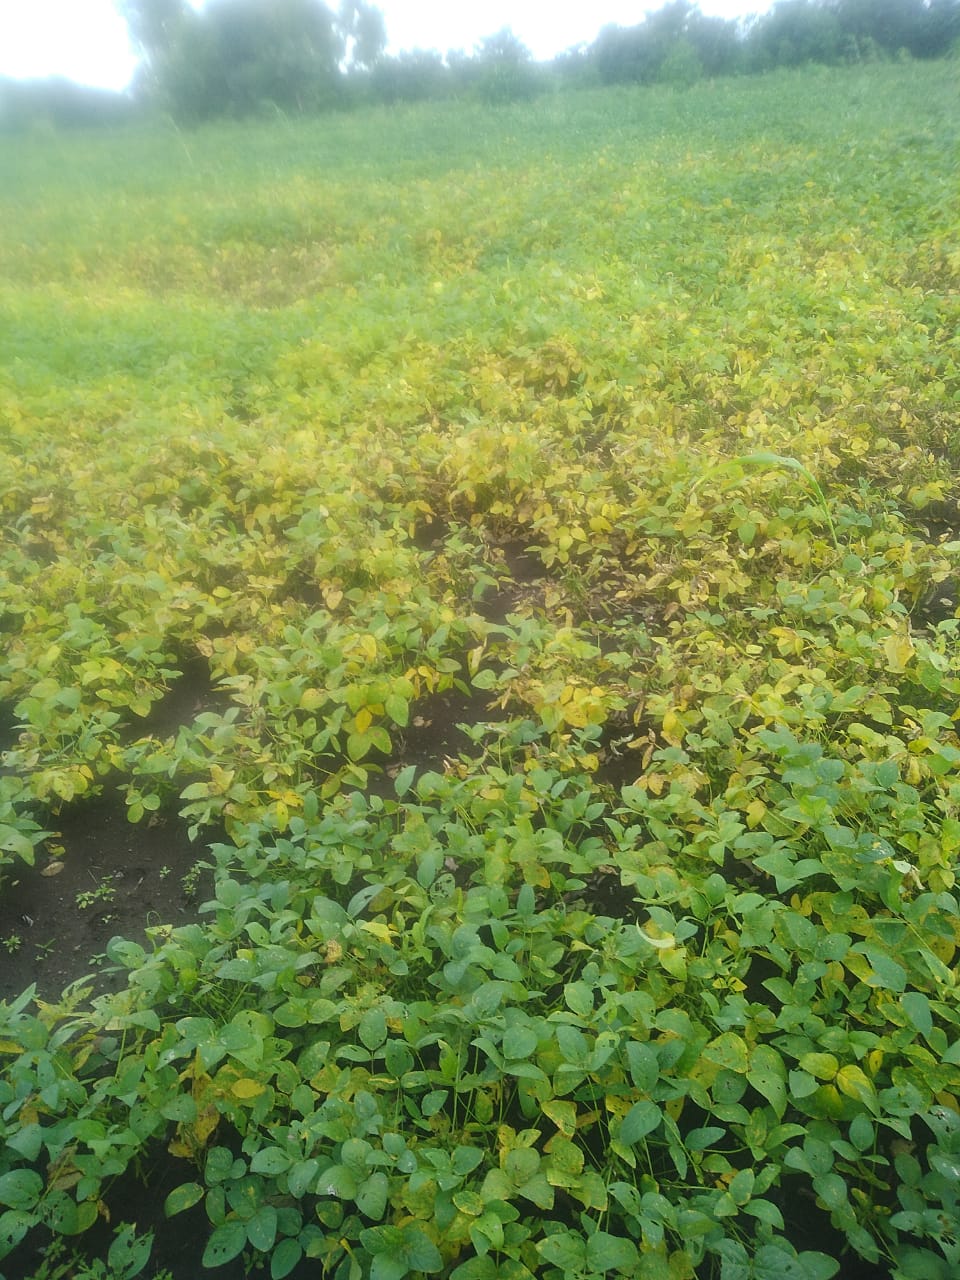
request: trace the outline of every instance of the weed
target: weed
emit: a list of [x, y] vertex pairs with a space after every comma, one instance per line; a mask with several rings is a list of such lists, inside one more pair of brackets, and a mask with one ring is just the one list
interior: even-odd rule
[[113, 876], [109, 874], [102, 877], [92, 890], [78, 892], [75, 896], [76, 905], [79, 909], [84, 910], [96, 905], [109, 903], [115, 901], [117, 891]]

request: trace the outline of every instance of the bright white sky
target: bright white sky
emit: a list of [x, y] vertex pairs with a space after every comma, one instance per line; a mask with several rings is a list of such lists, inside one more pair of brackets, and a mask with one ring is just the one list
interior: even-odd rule
[[[641, 20], [644, 11], [661, 7], [657, 0], [378, 0], [386, 19], [391, 51], [414, 48], [471, 49], [481, 39], [508, 25], [538, 58], [546, 58], [579, 42], [590, 42], [607, 22], [629, 26]], [[0, 0], [0, 75], [19, 77], [63, 76], [86, 83], [121, 89], [129, 82], [136, 64], [127, 44], [126, 27], [118, 15], [113, 0]], [[768, 9], [772, 0], [701, 0], [699, 7], [704, 14], [733, 17]]]

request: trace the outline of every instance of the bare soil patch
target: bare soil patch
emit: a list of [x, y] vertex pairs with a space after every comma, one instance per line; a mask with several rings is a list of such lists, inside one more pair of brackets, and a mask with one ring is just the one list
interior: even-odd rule
[[129, 823], [122, 795], [113, 792], [66, 807], [62, 814], [44, 819], [44, 829], [56, 832], [33, 868], [19, 862], [5, 866], [0, 875], [0, 999], [12, 999], [33, 982], [41, 999], [52, 1000], [72, 981], [91, 975], [101, 991], [111, 985], [111, 975], [103, 972], [105, 948], [111, 937], [121, 936], [144, 944], [146, 927], [162, 924], [180, 925], [194, 919], [201, 890], [201, 873], [195, 868], [205, 849], [187, 839], [187, 824], [172, 811], [159, 812], [149, 822]]

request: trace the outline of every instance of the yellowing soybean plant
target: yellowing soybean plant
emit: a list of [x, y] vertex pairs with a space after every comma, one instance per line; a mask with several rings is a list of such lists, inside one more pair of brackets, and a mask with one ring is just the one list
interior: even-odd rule
[[[947, 1280], [960, 1272], [960, 1019], [955, 962], [960, 930], [960, 645], [960, 237], [956, 63], [792, 72], [692, 88], [569, 92], [515, 107], [431, 106], [202, 130], [36, 137], [0, 143], [0, 431], [2, 439], [0, 894], [57, 893], [66, 825], [125, 807], [133, 840], [193, 841], [206, 894], [185, 924], [154, 902], [137, 935], [75, 958], [68, 990], [6, 988], [0, 1013], [0, 1264], [8, 1278], [218, 1274], [476, 1280], [829, 1280], [830, 1276]], [[75, 907], [104, 906], [127, 867], [99, 861]], [[2, 940], [9, 965], [33, 946], [28, 923]]]

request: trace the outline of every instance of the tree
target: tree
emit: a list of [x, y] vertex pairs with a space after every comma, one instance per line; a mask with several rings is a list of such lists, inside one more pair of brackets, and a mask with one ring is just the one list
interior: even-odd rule
[[124, 124], [137, 118], [135, 105], [127, 94], [80, 84], [61, 77], [22, 80], [0, 77], [0, 133], [20, 133], [36, 128], [51, 128], [61, 129], [111, 127]]
[[698, 20], [703, 21], [696, 6], [689, 0], [671, 0], [660, 9], [647, 14], [645, 20], [636, 26], [625, 28], [609, 25], [602, 29], [593, 47], [594, 57], [600, 79], [606, 83], [629, 82], [650, 83], [664, 76], [675, 83], [689, 83], [701, 75], [703, 60], [698, 45], [692, 36]]
[[831, 64], [841, 60], [842, 31], [835, 13], [813, 0], [779, 0], [769, 12], [760, 18], [752, 29], [750, 43], [757, 66], [761, 69], [783, 66], [798, 66], [811, 62]]
[[902, 48], [919, 57], [941, 56], [947, 52], [953, 40], [960, 36], [960, 3], [956, 0], [897, 0], [831, 0], [830, 6], [845, 34], [853, 38], [856, 48], [876, 47], [893, 56]]
[[509, 28], [505, 27], [498, 32], [483, 39], [477, 47], [473, 59], [478, 72], [476, 83], [479, 96], [490, 102], [512, 101], [533, 96], [539, 87], [539, 80], [530, 51]]
[[321, 106], [336, 96], [346, 41], [332, 11], [320, 0], [210, 0], [203, 12], [196, 12], [182, 0], [123, 0], [132, 40], [143, 51], [148, 71], [147, 88], [180, 118], [196, 121], [222, 114], [246, 115], [268, 101], [284, 109], [301, 111]]
[[613, 24], [609, 24], [601, 29], [592, 47], [592, 54], [600, 80], [606, 84], [638, 82], [650, 82], [654, 77], [657, 69], [655, 53], [644, 24], [623, 28]]
[[337, 23], [344, 39], [349, 53], [349, 65], [351, 70], [371, 70], [383, 57], [387, 42], [387, 34], [384, 16], [381, 10], [363, 0], [342, 0]]
[[440, 52], [415, 49], [379, 59], [373, 68], [370, 79], [371, 89], [374, 97], [385, 102], [414, 101], [443, 98], [451, 92], [453, 77]]
[[706, 16], [695, 10], [687, 22], [685, 36], [695, 48], [705, 75], [710, 76], [730, 75], [740, 70], [742, 63], [742, 42], [736, 21], [713, 16]]
[[184, 0], [116, 0], [118, 11], [126, 22], [131, 46], [141, 56], [141, 64], [135, 82], [138, 97], [153, 98], [163, 97], [165, 80], [171, 63], [176, 57], [185, 32], [197, 16]]
[[136, 50], [149, 59], [170, 51], [176, 41], [187, 14], [186, 0], [117, 0], [117, 9], [126, 22], [131, 43]]

